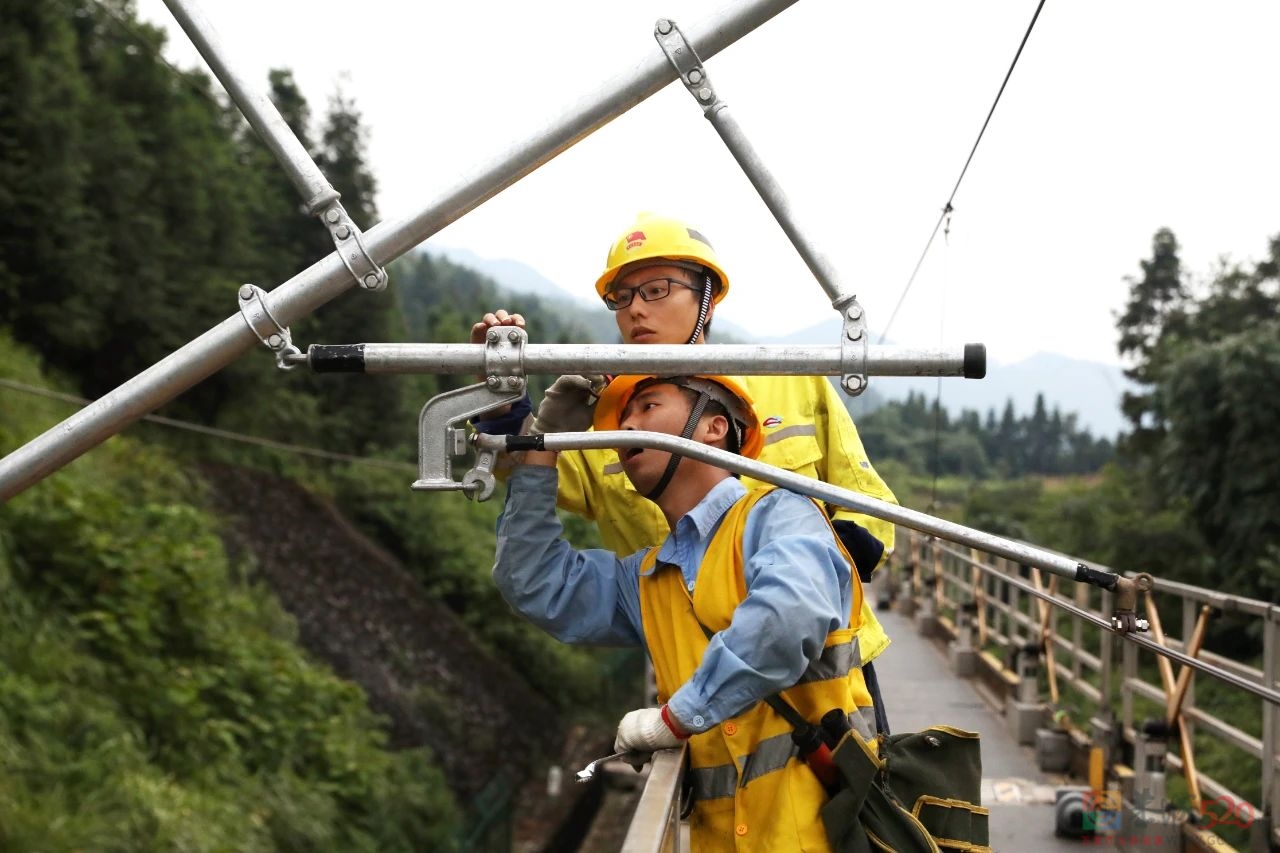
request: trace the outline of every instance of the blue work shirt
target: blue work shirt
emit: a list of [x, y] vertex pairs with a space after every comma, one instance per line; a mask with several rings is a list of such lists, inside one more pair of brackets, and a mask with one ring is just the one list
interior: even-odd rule
[[[748, 515], [743, 535], [744, 578], [748, 594], [735, 611], [729, 627], [715, 635], [694, 675], [669, 698], [669, 709], [690, 732], [702, 732], [738, 714], [765, 697], [795, 684], [810, 662], [820, 656], [828, 633], [848, 625], [852, 596], [850, 570], [821, 511], [806, 497], [778, 488], [761, 499]], [[498, 522], [494, 579], [505, 600], [518, 612], [561, 641], [573, 644], [628, 645], [645, 644], [639, 599], [639, 569], [646, 550], [624, 557], [602, 549], [577, 550], [564, 540], [556, 512], [557, 470], [551, 467], [527, 465], [516, 468], [509, 478], [506, 504]], [[659, 549], [658, 562], [677, 564], [690, 591], [695, 588], [698, 570], [711, 538], [725, 513], [747, 491], [737, 479], [727, 478], [712, 488], [699, 504], [679, 520]]]

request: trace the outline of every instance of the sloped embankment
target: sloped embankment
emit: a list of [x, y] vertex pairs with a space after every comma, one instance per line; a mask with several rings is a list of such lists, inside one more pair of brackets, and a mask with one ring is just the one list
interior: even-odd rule
[[340, 676], [363, 686], [375, 711], [388, 717], [391, 745], [401, 748], [425, 745], [434, 750], [460, 803], [465, 803], [504, 767], [514, 771], [512, 782], [526, 777], [539, 757], [558, 754], [565, 731], [550, 703], [526, 685], [514, 668], [494, 659], [476, 644], [446, 607], [424, 596], [417, 582], [403, 566], [360, 533], [330, 504], [289, 481], [259, 471], [212, 465], [200, 468], [211, 489], [213, 508], [227, 520], [224, 535], [231, 552], [251, 558], [259, 577], [269, 585], [298, 623], [299, 639], [312, 655], [330, 665]]

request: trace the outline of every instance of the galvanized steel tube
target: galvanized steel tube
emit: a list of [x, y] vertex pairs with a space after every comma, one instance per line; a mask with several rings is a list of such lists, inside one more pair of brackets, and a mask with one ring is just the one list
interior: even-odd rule
[[[0, 501], [7, 500], [227, 365], [260, 343], [238, 313], [0, 460]], [[385, 265], [662, 88], [676, 75], [659, 51], [652, 51], [639, 65], [614, 78], [573, 106], [564, 116], [532, 134], [498, 160], [479, 169], [420, 212], [402, 221], [381, 223], [365, 233], [365, 245], [376, 264]], [[267, 294], [267, 303], [273, 315], [285, 326], [295, 322], [349, 289], [355, 282], [335, 251]], [[691, 30], [707, 55], [715, 54], [793, 4], [797, 0], [740, 0]], [[228, 303], [232, 303], [237, 285], [228, 285]]]
[[[588, 371], [615, 374], [715, 373], [741, 375], [774, 375], [797, 374], [836, 376], [843, 374], [840, 346], [754, 345], [669, 345], [527, 344], [518, 366], [525, 375], [555, 375]], [[375, 344], [311, 345], [304, 360], [316, 373], [349, 372], [380, 374], [485, 374], [484, 344]], [[866, 373], [873, 376], [936, 376], [980, 378], [985, 374], [985, 348], [977, 343], [951, 349], [910, 348], [869, 346], [866, 359]]]
[[247, 83], [228, 62], [226, 52], [216, 31], [193, 0], [164, 0], [168, 8], [251, 125], [286, 171], [311, 211], [339, 197], [337, 193], [301, 144], [269, 98]]

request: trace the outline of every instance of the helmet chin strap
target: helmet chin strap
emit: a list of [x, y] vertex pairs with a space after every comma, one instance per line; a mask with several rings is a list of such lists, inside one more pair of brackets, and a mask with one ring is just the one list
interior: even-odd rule
[[697, 343], [703, 332], [705, 323], [709, 312], [712, 300], [712, 282], [710, 274], [704, 272], [704, 283], [700, 303], [698, 318], [687, 344]]
[[[705, 392], [700, 392], [693, 406], [688, 419], [680, 437], [684, 439], [691, 439], [710, 398]], [[676, 453], [672, 453], [661, 478], [654, 488], [645, 494], [646, 498], [655, 502], [668, 486], [682, 457]]]

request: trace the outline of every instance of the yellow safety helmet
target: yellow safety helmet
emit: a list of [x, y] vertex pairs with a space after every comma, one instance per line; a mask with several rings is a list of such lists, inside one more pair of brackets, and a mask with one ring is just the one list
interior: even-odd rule
[[753, 400], [740, 379], [721, 375], [677, 376], [626, 375], [615, 377], [601, 393], [594, 411], [593, 426], [596, 431], [619, 430], [622, 413], [633, 396], [643, 387], [654, 384], [672, 384], [704, 394], [722, 406], [728, 413], [733, 426], [739, 431], [739, 454], [750, 459], [757, 459], [764, 443], [760, 421], [755, 411]]
[[609, 287], [624, 267], [640, 261], [668, 259], [695, 263], [709, 270], [718, 280], [718, 286], [713, 282], [713, 299], [717, 303], [725, 296], [730, 282], [717, 260], [714, 249], [702, 233], [677, 220], [648, 213], [640, 213], [636, 220], [612, 245], [607, 256], [606, 269], [596, 282], [597, 294], [603, 298]]

